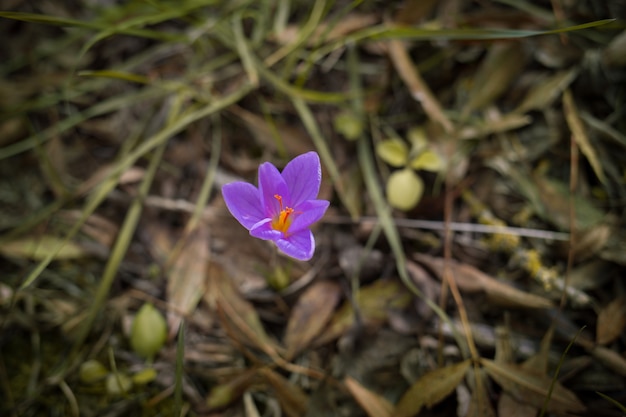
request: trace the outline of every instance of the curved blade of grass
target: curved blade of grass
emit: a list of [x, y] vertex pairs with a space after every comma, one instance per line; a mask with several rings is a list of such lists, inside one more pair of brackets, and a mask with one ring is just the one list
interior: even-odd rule
[[73, 114], [58, 123], [19, 142], [0, 149], [0, 161], [26, 151], [31, 150], [35, 147], [44, 143], [53, 137], [65, 131], [74, 127], [88, 119], [102, 115], [128, 106], [139, 101], [155, 98], [168, 93], [160, 88], [151, 88], [132, 92], [127, 94], [113, 97], [103, 102], [97, 104], [82, 112]]
[[95, 77], [112, 79], [116, 79], [141, 84], [150, 84], [150, 79], [147, 77], [142, 75], [126, 72], [114, 70], [101, 70], [97, 71], [86, 70], [78, 72], [78, 76], [89, 77]]
[[259, 76], [255, 68], [252, 55], [248, 43], [244, 34], [242, 18], [242, 11], [237, 11], [233, 17], [231, 23], [232, 32], [237, 52], [238, 52], [245, 71], [251, 84], [256, 86], [259, 82]]
[[[85, 28], [95, 30], [109, 30], [111, 22], [92, 22], [46, 15], [30, 13], [18, 12], [0, 11], [0, 16], [9, 19], [35, 23], [46, 24], [56, 26]], [[144, 29], [137, 29], [131, 28], [127, 26], [113, 30], [111, 34], [122, 34], [164, 41], [181, 41], [185, 39], [180, 35], [175, 35], [160, 31], [156, 31]]]
[[183, 416], [182, 410], [183, 406], [183, 385], [184, 363], [184, 348], [185, 322], [183, 318], [179, 327], [176, 354], [175, 382], [174, 391], [174, 417]]
[[607, 395], [597, 391], [595, 391], [595, 393], [618, 408], [619, 409], [626, 415], [626, 406], [623, 405], [616, 400], [612, 398]]
[[615, 21], [615, 19], [606, 19], [562, 28], [547, 30], [492, 29], [484, 28], [452, 29], [427, 29], [404, 27], [393, 27], [387, 26], [383, 29], [369, 37], [369, 39], [376, 40], [395, 39], [418, 40], [486, 40], [523, 38], [544, 35], [556, 34], [581, 30], [600, 26]]
[[379, 40], [402, 39], [412, 41], [443, 40], [485, 40], [514, 39], [576, 31], [601, 26], [615, 21], [615, 19], [606, 19], [578, 25], [549, 30], [527, 30], [472, 28], [462, 29], [431, 29], [404, 27], [400, 27], [384, 24], [357, 31], [325, 46], [312, 53], [312, 59], [316, 61], [336, 50], [348, 44], [361, 42], [369, 40]]
[[[406, 267], [406, 258], [399, 234], [394, 222], [389, 208], [382, 194], [380, 185], [376, 177], [372, 153], [368, 142], [363, 138], [359, 138], [357, 147], [358, 157], [366, 187], [374, 205], [378, 218], [395, 258], [397, 271], [402, 281], [407, 288], [426, 303], [437, 315], [441, 320], [449, 325], [451, 329], [456, 329], [447, 314], [436, 304], [431, 300], [423, 295], [413, 282], [408, 274]], [[469, 349], [466, 341], [459, 335], [457, 331], [454, 331], [455, 339], [465, 358], [469, 357]]]
[[264, 67], [264, 66], [260, 64], [256, 66], [259, 73], [277, 89], [293, 99], [296, 98], [316, 103], [323, 103], [327, 104], [342, 103], [348, 100], [345, 93], [339, 93], [325, 92], [301, 88], [294, 86], [280, 78], [273, 72]]

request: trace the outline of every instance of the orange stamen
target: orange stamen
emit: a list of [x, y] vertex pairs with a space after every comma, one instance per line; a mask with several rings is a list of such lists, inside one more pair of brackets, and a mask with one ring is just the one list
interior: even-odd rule
[[272, 229], [280, 231], [286, 234], [291, 223], [292, 223], [293, 217], [290, 217], [293, 212], [294, 214], [294, 209], [289, 207], [283, 207], [282, 196], [275, 194], [274, 198], [278, 199], [280, 211], [277, 217], [273, 219], [272, 224]]

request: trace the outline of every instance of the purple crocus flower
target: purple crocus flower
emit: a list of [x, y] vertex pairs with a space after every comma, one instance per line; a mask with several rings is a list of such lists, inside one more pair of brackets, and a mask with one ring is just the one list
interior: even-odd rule
[[232, 215], [255, 237], [265, 240], [272, 240], [283, 253], [297, 259], [305, 261], [312, 258], [315, 248], [315, 243], [313, 235], [309, 228], [314, 223], [322, 218], [329, 205], [329, 201], [317, 199], [321, 182], [321, 169], [319, 157], [316, 152], [308, 152], [295, 158], [287, 164], [281, 173], [273, 164], [267, 162], [260, 165], [258, 171], [258, 188], [246, 182], [235, 182], [224, 185], [222, 191], [225, 202]]

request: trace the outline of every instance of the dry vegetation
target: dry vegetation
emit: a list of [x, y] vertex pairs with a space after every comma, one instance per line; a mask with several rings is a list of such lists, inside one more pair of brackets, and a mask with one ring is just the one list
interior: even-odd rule
[[[508, 0], [337, 1], [87, 0], [65, 2], [8, 0], [0, 14], [0, 300], [0, 413], [4, 416], [364, 416], [371, 417], [588, 415], [626, 415], [626, 216], [626, 38], [624, 1]], [[219, 189], [224, 183], [239, 179], [255, 182], [258, 164], [268, 160], [279, 167], [309, 149], [320, 153], [324, 176], [320, 196], [332, 205], [314, 231], [318, 248], [311, 262], [298, 262], [277, 254], [271, 243], [254, 239], [227, 212]], [[142, 305], [148, 313], [132, 323]], [[167, 331], [159, 330], [161, 316], [167, 319]]]

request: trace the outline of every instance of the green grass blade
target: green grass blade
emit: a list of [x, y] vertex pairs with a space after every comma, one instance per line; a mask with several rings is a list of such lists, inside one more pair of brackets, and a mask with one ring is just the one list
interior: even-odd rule
[[176, 355], [175, 382], [174, 391], [174, 416], [183, 416], [182, 412], [183, 404], [183, 386], [184, 364], [184, 351], [185, 343], [184, 345], [185, 325], [184, 318], [179, 325]]
[[37, 146], [89, 119], [127, 107], [132, 104], [141, 101], [146, 100], [165, 95], [167, 92], [159, 88], [151, 88], [133, 92], [119, 96], [115, 96], [101, 103], [96, 104], [83, 112], [76, 113], [69, 116], [56, 124], [21, 141], [0, 149], [0, 161], [23, 152], [31, 150]]

